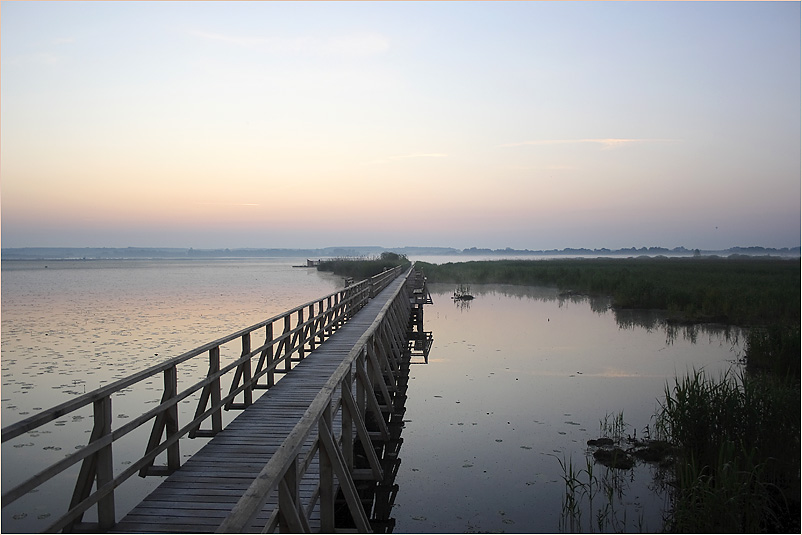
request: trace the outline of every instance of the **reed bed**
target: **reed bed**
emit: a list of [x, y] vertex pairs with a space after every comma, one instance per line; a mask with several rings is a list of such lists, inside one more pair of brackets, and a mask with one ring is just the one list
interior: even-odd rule
[[674, 468], [675, 484], [671, 516], [666, 529], [675, 532], [761, 533], [784, 532], [799, 532], [800, 496], [800, 391], [798, 382], [763, 373], [729, 374], [718, 379], [705, 376], [701, 371], [676, 379], [673, 387], [666, 386], [665, 398], [656, 420], [657, 430], [675, 446], [677, 454]]

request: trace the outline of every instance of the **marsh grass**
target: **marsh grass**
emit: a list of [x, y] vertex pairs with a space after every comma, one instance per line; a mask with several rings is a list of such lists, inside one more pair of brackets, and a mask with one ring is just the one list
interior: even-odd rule
[[624, 420], [623, 411], [616, 414], [606, 414], [599, 424], [599, 436], [603, 438], [607, 438], [615, 441], [619, 441], [623, 439], [628, 425]]
[[750, 371], [767, 372], [778, 377], [800, 377], [800, 327], [798, 322], [796, 325], [785, 325], [777, 324], [764, 327], [757, 327], [750, 329], [746, 341], [747, 364]]
[[799, 440], [800, 394], [798, 383], [765, 374], [728, 374], [718, 379], [706, 377], [701, 371], [676, 379], [673, 388], [666, 386], [665, 398], [656, 420], [658, 430], [677, 450], [671, 517], [666, 529], [677, 532], [799, 532], [800, 444]]

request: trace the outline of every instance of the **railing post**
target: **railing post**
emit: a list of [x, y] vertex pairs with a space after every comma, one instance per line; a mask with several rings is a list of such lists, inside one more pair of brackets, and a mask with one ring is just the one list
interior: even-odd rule
[[[97, 490], [113, 480], [113, 465], [112, 444], [110, 443], [85, 459], [81, 467], [70, 505], [70, 510], [88, 497], [96, 480]], [[93, 412], [94, 422], [89, 444], [111, 434], [112, 413], [110, 396], [105, 396], [93, 403]], [[113, 527], [116, 521], [114, 495], [113, 491], [98, 500], [97, 506], [98, 526], [100, 530], [105, 531]], [[64, 528], [64, 532], [72, 532], [74, 527], [82, 521], [82, 514]]]
[[[212, 428], [214, 434], [222, 429], [222, 413], [219, 407], [221, 400], [220, 378], [216, 378], [210, 386], [210, 393], [212, 406], [218, 406], [217, 410], [214, 411], [212, 415]], [[209, 350], [210, 366], [210, 373], [216, 373], [220, 371], [220, 347], [217, 346]]]
[[286, 532], [293, 533], [310, 532], [309, 526], [299, 504], [300, 498], [299, 487], [298, 458], [296, 456], [279, 483], [279, 525], [282, 533]]
[[252, 391], [253, 391], [251, 359], [249, 355], [251, 351], [251, 346], [250, 331], [241, 336], [242, 349], [240, 358], [246, 358], [237, 367], [229, 392], [229, 394], [233, 393], [239, 386], [241, 380], [244, 387], [243, 394], [243, 403], [236, 403], [233, 398], [226, 403], [225, 410], [236, 409], [245, 409], [253, 403]]
[[[146, 455], [159, 447], [164, 432], [166, 442], [178, 433], [178, 405], [174, 403], [165, 409], [156, 416], [145, 451]], [[152, 466], [155, 458], [150, 460], [149, 464], [140, 469], [139, 476], [144, 477], [151, 475], [166, 475], [180, 468], [180, 461], [179, 440], [167, 446], [167, 466]], [[176, 365], [164, 369], [164, 389], [161, 401], [162, 405], [177, 396], [177, 374]], [[202, 412], [200, 405], [197, 411]]]
[[284, 330], [283, 335], [286, 336], [283, 341], [284, 349], [284, 356], [283, 354], [284, 362], [284, 372], [287, 373], [291, 370], [291, 339], [289, 335], [292, 329], [291, 326], [291, 318], [289, 314], [284, 316]]
[[[221, 399], [220, 378], [217, 377], [204, 387], [196, 411], [194, 418], [197, 418], [205, 412], [207, 404], [211, 403], [211, 407], [215, 407], [214, 411], [211, 415], [212, 421], [212, 429], [200, 429], [200, 421], [197, 425], [189, 434], [189, 438], [202, 437], [212, 437], [218, 432], [222, 430], [222, 415], [220, 405]], [[207, 377], [217, 374], [220, 370], [220, 349], [218, 345], [209, 350], [209, 368]]]
[[[252, 382], [252, 376], [251, 357], [247, 357], [245, 361], [242, 364], [243, 383], [246, 387], [243, 393], [244, 399], [244, 403], [246, 407], [253, 403], [253, 398], [252, 393], [253, 389]], [[242, 338], [242, 356], [243, 358], [251, 352], [251, 344], [250, 333], [245, 333]]]
[[[113, 462], [112, 445], [110, 444], [97, 452], [97, 489], [102, 487], [113, 480]], [[111, 433], [112, 416], [111, 399], [109, 395], [99, 400], [94, 403], [94, 411], [95, 425], [101, 425], [100, 437]], [[100, 530], [108, 530], [116, 523], [115, 512], [114, 493], [112, 491], [98, 502], [98, 521]]]
[[[319, 450], [320, 488], [320, 521], [322, 533], [334, 533], [335, 524], [334, 507], [335, 496], [334, 487], [334, 469], [333, 465], [334, 461], [326, 448], [321, 446]], [[332, 426], [331, 413], [331, 400], [329, 400], [318, 424], [318, 434], [329, 433]], [[345, 433], [343, 437], [345, 440]]]
[[[255, 375], [258, 375], [263, 368], [270, 368], [270, 367], [274, 360], [274, 346], [271, 342], [273, 341], [273, 324], [271, 322], [266, 324], [266, 332], [264, 344], [266, 347], [262, 352], [256, 368]], [[266, 381], [263, 385], [258, 383], [258, 379], [252, 388], [259, 389], [267, 389], [274, 386], [274, 370], [269, 370], [266, 374]]]
[[308, 319], [310, 323], [306, 329], [306, 338], [308, 339], [310, 351], [314, 351], [316, 345], [316, 341], [315, 328], [318, 320], [315, 317], [314, 308], [314, 303], [311, 303], [308, 308]]
[[297, 318], [296, 333], [293, 338], [297, 340], [298, 350], [298, 359], [303, 360], [305, 356], [305, 345], [306, 341], [305, 339], [304, 316], [304, 309], [300, 308], [297, 313]]
[[356, 384], [356, 400], [358, 409], [361, 414], [366, 414], [367, 404], [365, 384], [358, 379], [361, 372], [367, 372], [366, 360], [366, 355], [367, 351], [366, 347], [363, 347], [355, 361], [357, 377]]
[[318, 313], [319, 319], [316, 326], [316, 330], [318, 333], [318, 342], [322, 344], [325, 340], [325, 335], [326, 329], [324, 328], [327, 324], [328, 313], [324, 314], [324, 310], [325, 310], [323, 301], [322, 300], [318, 302]]
[[333, 333], [333, 329], [332, 318], [335, 316], [334, 307], [338, 301], [335, 300], [334, 296], [329, 295], [327, 299], [326, 329], [326, 336], [330, 337]]
[[[171, 366], [164, 371], [164, 400], [173, 399], [177, 394], [177, 371], [176, 366]], [[165, 440], [168, 440], [178, 432], [178, 405], [174, 404], [166, 410], [165, 431]], [[172, 471], [177, 470], [180, 466], [180, 459], [179, 440], [168, 446], [167, 452], [168, 464], [168, 470]]]
[[[341, 426], [342, 448], [343, 456], [345, 460], [347, 470], [353, 473], [354, 465], [354, 453], [353, 430], [353, 417], [350, 411], [344, 408], [341, 412]], [[345, 375], [343, 380], [342, 385], [346, 385], [349, 391], [353, 384], [353, 377], [351, 369], [353, 367], [353, 363]], [[340, 391], [345, 392], [346, 387], [342, 387]], [[344, 396], [346, 394], [340, 394]]]

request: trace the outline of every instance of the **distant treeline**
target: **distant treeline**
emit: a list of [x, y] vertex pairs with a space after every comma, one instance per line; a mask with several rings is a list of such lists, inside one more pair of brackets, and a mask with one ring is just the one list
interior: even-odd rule
[[134, 247], [117, 248], [111, 247], [40, 247], [2, 248], [1, 255], [3, 259], [22, 259], [26, 260], [47, 259], [129, 259], [141, 258], [148, 259], [168, 258], [172, 259], [189, 258], [253, 258], [274, 257], [349, 258], [377, 256], [384, 252], [392, 252], [406, 256], [530, 256], [534, 255], [599, 256], [656, 256], [660, 255], [677, 256], [722, 255], [740, 254], [754, 256], [785, 256], [798, 257], [802, 255], [801, 247], [785, 248], [738, 247], [717, 251], [696, 249], [652, 247], [609, 249], [568, 248], [547, 250], [470, 248], [460, 249], [445, 247], [408, 247], [388, 248], [377, 246], [337, 246], [322, 248], [234, 248], [211, 249]]

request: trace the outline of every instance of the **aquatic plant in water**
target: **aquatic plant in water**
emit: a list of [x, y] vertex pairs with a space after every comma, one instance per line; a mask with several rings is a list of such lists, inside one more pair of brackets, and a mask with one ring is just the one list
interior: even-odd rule
[[[565, 487], [560, 524], [560, 530], [564, 532], [621, 532], [634, 530], [644, 531], [643, 509], [638, 509], [632, 526], [631, 506], [626, 502], [630, 489], [629, 482], [633, 481], [635, 476], [633, 469], [638, 462], [651, 462], [633, 453], [648, 448], [651, 441], [637, 441], [633, 435], [626, 436], [627, 425], [621, 412], [615, 415], [606, 414], [600, 422], [600, 438], [588, 440], [589, 449], [585, 461], [585, 468], [576, 469], [572, 458], [558, 460], [562, 470]], [[663, 492], [659, 486], [654, 492]]]

